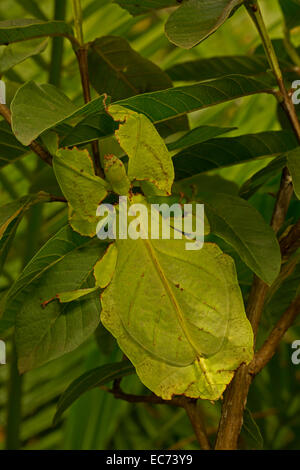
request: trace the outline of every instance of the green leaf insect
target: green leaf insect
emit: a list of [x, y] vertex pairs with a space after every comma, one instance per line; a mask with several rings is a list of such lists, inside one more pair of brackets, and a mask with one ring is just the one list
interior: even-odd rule
[[200, 251], [186, 251], [184, 240], [171, 240], [139, 238], [135, 240], [129, 239], [116, 239], [118, 254], [115, 272], [112, 281], [102, 294], [102, 308], [101, 319], [103, 324], [117, 340], [120, 347], [133, 364], [141, 380], [151, 391], [165, 399], [171, 399], [173, 395], [184, 395], [188, 397], [216, 400], [221, 396], [240, 364], [249, 362], [253, 355], [253, 336], [250, 324], [246, 316], [233, 260], [212, 243], [206, 243]]

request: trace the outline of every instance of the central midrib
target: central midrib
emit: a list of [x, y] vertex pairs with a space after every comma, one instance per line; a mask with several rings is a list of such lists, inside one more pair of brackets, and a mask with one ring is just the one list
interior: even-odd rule
[[174, 307], [177, 314], [177, 318], [184, 333], [189, 343], [193, 348], [196, 354], [198, 360], [203, 357], [198, 350], [197, 346], [194, 342], [189, 333], [184, 320], [184, 316], [180, 306], [179, 305], [176, 298], [173, 293], [168, 281], [161, 267], [158, 259], [151, 244], [148, 239], [144, 239], [143, 241], [149, 254], [155, 268], [164, 286], [164, 287], [168, 294], [168, 296], [172, 303]]

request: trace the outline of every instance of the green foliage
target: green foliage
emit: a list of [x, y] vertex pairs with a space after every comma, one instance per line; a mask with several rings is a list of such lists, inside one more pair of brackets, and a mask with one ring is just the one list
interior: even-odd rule
[[299, 0], [279, 0], [280, 5], [284, 14], [286, 20], [286, 24], [289, 29], [299, 26], [300, 4]]
[[72, 28], [64, 22], [60, 21], [51, 21], [47, 22], [34, 19], [22, 19], [18, 20], [13, 20], [1, 21], [0, 24], [1, 37], [0, 44], [4, 45], [28, 39], [50, 36], [61, 36], [72, 37], [73, 35]]
[[300, 198], [300, 174], [299, 157], [300, 153], [299, 148], [298, 148], [293, 151], [289, 152], [287, 155], [287, 162], [289, 170], [290, 170], [293, 182], [294, 190], [299, 200]]
[[91, 45], [89, 49], [89, 66], [91, 83], [95, 89], [99, 94], [106, 93], [114, 100], [118, 100], [135, 95], [172, 87], [172, 82], [166, 73], [153, 63], [135, 52], [127, 41], [121, 37], [107, 36], [95, 40]]
[[54, 418], [54, 424], [58, 421], [65, 410], [71, 406], [81, 395], [94, 388], [123, 377], [130, 374], [134, 373], [134, 368], [128, 361], [124, 361], [120, 363], [107, 364], [103, 366], [87, 372], [72, 383], [60, 398], [58, 405], [56, 414]]
[[[10, 366], [0, 368], [0, 447], [12, 448], [12, 441], [25, 449], [94, 449], [199, 448], [184, 409], [167, 406], [158, 407], [130, 404], [116, 398], [124, 392], [150, 399], [197, 398], [212, 443], [216, 435], [224, 393], [240, 365], [251, 362], [254, 348], [252, 327], [246, 315], [254, 275], [267, 285], [263, 307], [258, 297], [254, 309], [263, 309], [256, 348], [260, 347], [291, 303], [299, 296], [299, 239], [294, 240], [293, 251], [281, 252], [283, 242], [300, 222], [300, 160], [296, 116], [287, 118], [292, 108], [275, 77], [277, 56], [287, 90], [299, 76], [299, 0], [280, 0], [271, 6], [261, 0], [274, 41], [274, 53], [260, 24], [268, 58], [239, 0], [86, 0], [81, 17], [74, 18], [70, 2], [39, 1], [2, 0], [0, 8], [0, 76], [7, 86], [6, 106], [0, 105], [0, 336], [7, 341]], [[299, 449], [300, 407], [298, 369], [290, 361], [290, 343], [299, 337], [297, 322], [287, 333], [277, 353], [251, 387], [239, 443], [242, 449]], [[181, 232], [172, 218], [171, 239], [150, 239], [145, 236], [148, 220], [142, 213], [153, 204], [163, 204], [171, 210], [173, 204], [204, 204], [204, 242], [201, 250], [186, 250], [186, 240], [175, 239]], [[127, 219], [135, 227], [137, 239], [99, 240], [96, 235], [99, 220], [98, 209], [100, 203], [113, 205], [118, 229], [121, 218], [120, 196], [128, 196], [129, 207], [138, 202], [140, 213]], [[283, 168], [288, 168], [288, 206], [278, 191]], [[283, 217], [277, 234], [270, 226], [275, 205]], [[7, 401], [8, 367], [15, 384]], [[249, 12], [254, 16], [257, 1]], [[85, 36], [81, 45], [81, 25]]]
[[170, 17], [166, 25], [166, 33], [171, 42], [183, 48], [189, 49], [195, 46], [212, 34], [227, 20], [234, 8], [242, 3], [242, 0], [212, 0], [208, 3], [204, 0], [189, 0], [181, 5]]
[[1, 62], [0, 69], [0, 75], [6, 72], [13, 67], [22, 62], [30, 57], [40, 54], [46, 47], [48, 43], [47, 40], [35, 39], [36, 40], [22, 42], [5, 46], [0, 46], [0, 58]]

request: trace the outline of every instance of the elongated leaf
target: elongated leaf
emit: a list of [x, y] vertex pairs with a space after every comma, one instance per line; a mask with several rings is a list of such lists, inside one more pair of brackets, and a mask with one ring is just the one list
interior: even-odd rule
[[74, 41], [73, 31], [70, 25], [62, 21], [51, 21], [47, 22], [36, 19], [19, 19], [17, 20], [0, 21], [0, 45], [6, 45], [14, 42], [23, 41], [27, 39], [31, 39], [49, 36], [65, 36]]
[[156, 394], [166, 399], [170, 399], [174, 393], [196, 398], [218, 399], [233, 376], [233, 371], [243, 362], [248, 362], [252, 356], [252, 333], [250, 325], [245, 315], [242, 299], [237, 281], [233, 260], [227, 256], [214, 244], [205, 244], [201, 250], [191, 252], [185, 249], [185, 240], [162, 240], [132, 239], [117, 240], [118, 256], [116, 270], [112, 281], [102, 295], [102, 309], [101, 318], [104, 325], [116, 338], [121, 348], [134, 365], [142, 382]]
[[80, 299], [95, 292], [98, 288], [99, 287], [91, 287], [93, 288], [80, 289], [72, 291], [64, 292], [60, 293], [56, 295], [56, 299], [60, 301], [62, 303], [69, 303]]
[[49, 199], [46, 193], [40, 193], [27, 196], [0, 207], [0, 272], [1, 272], [14, 239], [19, 224], [27, 210], [34, 205], [41, 202], [47, 202]]
[[177, 0], [115, 0], [113, 1], [123, 8], [129, 11], [132, 15], [139, 15], [151, 12], [152, 10], [165, 8], [175, 6], [179, 5], [178, 4]]
[[300, 25], [300, 0], [279, 0], [279, 3], [284, 14], [287, 26], [288, 29], [292, 29]]
[[46, 16], [40, 8], [35, 0], [16, 0], [24, 9], [24, 10], [32, 15], [37, 18], [47, 21], [47, 17]]
[[[239, 75], [233, 75], [205, 83], [200, 83], [193, 85], [178, 87], [160, 91], [138, 95], [119, 101], [115, 103], [146, 115], [152, 122], [168, 124], [177, 120], [171, 118], [177, 118], [191, 112], [202, 109], [238, 98], [257, 93], [272, 93], [273, 82], [269, 79], [259, 80]], [[99, 138], [113, 133], [115, 129], [112, 122], [104, 118], [102, 114], [88, 117], [72, 129], [63, 141], [63, 145], [73, 145]], [[181, 129], [170, 127], [170, 130], [174, 133], [186, 129]]]
[[133, 50], [127, 40], [121, 37], [111, 36], [104, 36], [92, 42], [89, 49], [89, 68], [91, 83], [99, 94], [106, 93], [111, 96], [114, 101], [139, 94], [168, 88], [172, 87], [172, 80], [159, 67]]
[[181, 5], [169, 18], [166, 24], [166, 34], [170, 41], [180, 47], [188, 49], [194, 47], [213, 33], [225, 22], [236, 7], [243, 2], [240, 0], [208, 0], [189, 0]]
[[0, 168], [12, 163], [24, 155], [29, 149], [22, 145], [20, 143], [13, 134], [9, 125], [5, 120], [0, 123]]
[[17, 200], [0, 207], [0, 239], [1, 239], [9, 225], [17, 218], [20, 218], [24, 213], [27, 210], [34, 204], [41, 202], [45, 202], [49, 200], [49, 196], [45, 193], [38, 193], [40, 194], [25, 196]]
[[79, 150], [75, 148], [71, 150], [65, 149], [59, 150], [53, 160], [53, 167], [58, 182], [64, 195], [68, 201], [70, 206], [77, 214], [80, 218], [94, 224], [94, 229], [93, 236], [96, 232], [96, 211], [101, 201], [106, 197], [109, 186], [107, 182], [101, 178], [95, 175], [92, 160], [87, 150]]
[[298, 147], [298, 148], [288, 153], [287, 156], [288, 167], [291, 173], [293, 181], [294, 190], [296, 195], [297, 195], [298, 199], [300, 199], [300, 147]]
[[63, 133], [64, 137], [61, 142], [61, 147], [66, 147], [78, 145], [102, 138], [111, 134], [117, 129], [117, 125], [110, 116], [106, 113], [98, 113], [95, 115], [89, 116], [83, 120], [73, 127], [70, 126], [67, 132], [63, 128]]
[[281, 256], [278, 242], [274, 232], [270, 226], [266, 223], [259, 212], [247, 202], [240, 198], [227, 194], [215, 193], [206, 193], [202, 195], [200, 191], [201, 200], [205, 202], [205, 211], [209, 221], [212, 232], [222, 238], [234, 248], [245, 263], [263, 280], [270, 286], [280, 272], [281, 262]]
[[[94, 113], [103, 109], [103, 97], [98, 98], [78, 109], [70, 99], [57, 88], [49, 84], [39, 85], [32, 81], [19, 88], [11, 104], [12, 120], [12, 128], [15, 135], [20, 142], [24, 145], [28, 145], [41, 134], [46, 131], [67, 121], [76, 123], [76, 119], [79, 121], [90, 114]], [[34, 113], [32, 110], [32, 103], [34, 103]]]
[[252, 160], [258, 158], [275, 156], [297, 147], [297, 140], [291, 131], [271, 131], [269, 132], [259, 133], [230, 138], [220, 138], [211, 140], [198, 145], [193, 146], [183, 150], [173, 157], [176, 181], [201, 173], [217, 168], [229, 166]]
[[272, 88], [274, 84], [273, 80], [268, 78], [263, 80], [255, 79], [239, 75], [232, 75], [223, 78], [193, 85], [178, 87], [142, 95], [138, 95], [115, 103], [129, 108], [137, 112], [145, 114], [148, 118], [154, 122], [161, 122], [171, 118], [211, 106], [238, 98], [258, 93], [272, 93]]
[[[192, 60], [171, 66], [167, 71], [168, 75], [175, 81], [202, 81], [222, 77], [233, 74], [252, 76], [263, 74], [267, 72], [270, 67], [265, 55], [253, 55], [251, 56], [229, 56], [208, 58], [200, 59], [192, 61]], [[292, 67], [292, 65], [285, 61], [281, 61], [282, 68]]]
[[47, 45], [48, 40], [34, 39], [35, 40], [21, 42], [16, 44], [11, 44], [7, 46], [0, 46], [0, 75], [4, 74], [8, 70], [18, 64], [31, 57], [39, 54], [44, 51]]
[[120, 121], [120, 125], [115, 134], [122, 148], [127, 154], [129, 158], [128, 171], [128, 176], [131, 180], [146, 181], [153, 184], [160, 190], [170, 195], [174, 177], [174, 171], [171, 157], [164, 142], [151, 122], [145, 115], [136, 113], [117, 105], [113, 105], [109, 107], [109, 113], [116, 121]]
[[184, 148], [204, 142], [218, 136], [230, 132], [236, 128], [222, 128], [214, 126], [201, 126], [192, 130], [181, 137], [177, 140], [167, 145], [168, 149], [171, 151], [179, 149]]
[[54, 419], [54, 425], [58, 422], [63, 413], [81, 396], [88, 391], [94, 388], [99, 387], [117, 379], [134, 373], [135, 369], [129, 361], [124, 361], [118, 363], [108, 364], [94, 369], [87, 372], [70, 384], [70, 385], [60, 398], [57, 406], [57, 410]]
[[60, 292], [92, 287], [94, 282], [92, 278], [93, 267], [97, 261], [104, 253], [105, 245], [98, 240], [92, 240], [82, 237], [67, 227], [60, 230], [34, 257], [26, 267], [8, 293], [6, 303], [6, 315], [17, 312], [16, 327], [16, 338], [19, 360], [19, 367], [22, 372], [29, 370], [73, 350], [88, 338], [96, 328], [99, 322], [99, 296], [96, 292], [85, 298], [66, 304], [62, 304], [56, 301], [43, 307], [43, 303], [56, 296]]
[[254, 194], [265, 184], [277, 175], [281, 173], [281, 171], [286, 164], [286, 157], [280, 156], [275, 159], [264, 168], [256, 173], [248, 180], [244, 183], [239, 192], [240, 197], [245, 198], [243, 199], [248, 199]]
[[111, 281], [115, 271], [117, 259], [117, 250], [116, 245], [113, 243], [109, 245], [109, 246], [105, 254], [96, 264], [94, 268], [94, 275], [96, 282], [96, 286], [101, 288], [105, 288]]

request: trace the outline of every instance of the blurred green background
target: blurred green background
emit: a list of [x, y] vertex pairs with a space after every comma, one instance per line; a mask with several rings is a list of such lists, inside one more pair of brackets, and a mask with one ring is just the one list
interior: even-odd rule
[[[22, 380], [22, 396], [17, 378], [12, 389], [9, 380], [10, 373], [11, 341], [10, 333], [5, 337], [8, 347], [8, 365], [0, 367], [0, 449], [5, 447], [6, 423], [7, 412], [20, 400], [22, 404], [21, 425], [19, 431], [21, 449], [199, 449], [185, 411], [166, 406], [134, 405], [116, 400], [102, 390], [93, 390], [78, 400], [56, 427], [51, 426], [58, 397], [74, 379], [91, 368], [121, 359], [122, 355], [111, 338], [99, 329], [96, 336], [75, 351], [49, 364], [26, 374]], [[163, 11], [150, 16], [134, 18], [109, 0], [81, 0], [84, 11], [84, 32], [86, 41], [105, 35], [119, 35], [128, 39], [134, 49], [165, 69], [176, 63], [197, 58], [251, 53], [259, 44], [259, 39], [244, 9], [240, 9], [227, 23], [205, 42], [190, 51], [179, 49], [169, 43], [163, 29], [167, 13]], [[291, 363], [291, 341], [300, 338], [300, 328], [296, 326], [287, 335], [278, 353], [251, 388], [248, 405], [260, 429], [265, 449], [300, 449], [300, 367]], [[9, 101], [21, 83], [32, 79], [40, 83], [51, 82], [59, 86], [75, 102], [82, 103], [82, 94], [76, 59], [66, 40], [51, 40], [43, 53], [24, 62], [5, 74]], [[238, 128], [230, 135], [236, 135], [279, 129], [275, 100], [269, 95], [257, 95], [196, 112], [189, 116], [191, 126], [210, 124]], [[34, 207], [23, 221], [18, 231], [15, 244], [4, 269], [0, 275], [0, 298], [39, 247], [68, 221], [65, 206], [58, 203], [46, 208]], [[28, 193], [33, 185], [42, 184], [41, 166], [35, 155], [29, 154], [19, 162], [9, 165], [0, 171], [0, 205]], [[0, 0], [0, 20], [35, 17], [47, 19], [55, 18], [55, 4], [65, 4], [67, 21], [72, 22], [71, 2], [66, 0], [35, 2], [28, 0]], [[237, 192], [239, 186], [258, 170], [266, 165], [267, 159], [211, 172], [220, 175], [232, 183], [232, 191]], [[278, 181], [277, 177], [251, 198], [251, 202], [269, 222]], [[281, 14], [276, 0], [266, 0], [261, 2], [271, 36], [275, 38], [282, 37]], [[207, 422], [209, 435], [213, 438], [216, 432], [221, 405], [202, 402], [201, 406]], [[242, 262], [236, 258], [242, 288], [247, 291], [251, 283], [251, 274]], [[124, 379], [124, 388], [133, 393], [143, 393], [143, 385], [134, 376]], [[264, 318], [263, 331], [268, 331], [271, 324], [267, 306]], [[57, 54], [62, 42], [63, 46], [62, 65]], [[300, 269], [291, 281], [299, 285]], [[299, 205], [293, 202], [291, 210], [300, 212]], [[241, 438], [249, 442], [246, 428]], [[286, 285], [282, 295], [287, 295], [288, 287]]]

